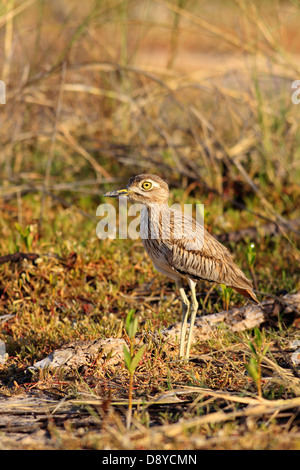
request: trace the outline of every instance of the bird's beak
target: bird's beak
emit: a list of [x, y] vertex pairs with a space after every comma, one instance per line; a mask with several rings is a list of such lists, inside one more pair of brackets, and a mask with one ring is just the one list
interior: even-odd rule
[[103, 195], [105, 197], [113, 197], [126, 196], [128, 195], [128, 191], [125, 187], [124, 189], [116, 190], [115, 190], [108, 192]]

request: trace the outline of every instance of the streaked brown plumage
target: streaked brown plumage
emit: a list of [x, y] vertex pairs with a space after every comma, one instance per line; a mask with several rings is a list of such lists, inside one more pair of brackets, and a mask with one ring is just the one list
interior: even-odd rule
[[[234, 262], [231, 254], [226, 247], [220, 243], [196, 220], [168, 206], [169, 190], [167, 183], [157, 176], [148, 174], [142, 174], [131, 178], [125, 189], [109, 192], [104, 195], [110, 197], [127, 196], [130, 201], [143, 204], [141, 215], [141, 237], [145, 250], [153, 262], [155, 268], [175, 281], [182, 297], [183, 311], [179, 356], [188, 360], [192, 337], [192, 331], [198, 306], [195, 290], [196, 283], [201, 279], [226, 285], [234, 289], [245, 297], [259, 303], [253, 290], [251, 282]], [[187, 297], [182, 284], [182, 279], [187, 279], [191, 290], [191, 305]], [[188, 312], [190, 308], [191, 314], [190, 326], [185, 355], [184, 350]]]

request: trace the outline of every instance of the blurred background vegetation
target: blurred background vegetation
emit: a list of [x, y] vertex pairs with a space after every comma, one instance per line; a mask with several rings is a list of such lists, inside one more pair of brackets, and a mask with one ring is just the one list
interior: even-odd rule
[[[132, 175], [144, 172], [159, 174], [171, 187], [171, 203], [199, 202], [205, 205], [205, 225], [231, 249], [237, 262], [254, 282], [255, 289], [278, 296], [299, 291], [300, 173], [300, 106], [292, 103], [292, 82], [300, 79], [300, 2], [296, 0], [109, 0], [50, 0], [2, 0], [0, 7], [0, 79], [6, 83], [6, 104], [0, 104], [0, 228], [1, 244], [0, 299], [1, 323], [0, 340], [5, 343], [8, 359], [1, 367], [1, 392], [5, 395], [41, 389], [66, 397], [88, 390], [99, 396], [127, 396], [128, 375], [125, 366], [112, 369], [93, 364], [71, 383], [52, 380], [47, 374], [31, 384], [25, 369], [67, 341], [126, 336], [124, 322], [131, 308], [135, 308], [148, 344], [143, 365], [136, 373], [135, 392], [144, 397], [172, 389], [174, 383], [235, 390], [238, 395], [256, 394], [256, 388], [245, 372], [245, 359], [249, 362], [249, 349], [243, 335], [222, 329], [210, 339], [193, 346], [200, 356], [199, 364], [190, 363], [180, 368], [169, 363], [170, 346], [166, 343], [152, 341], [153, 333], [180, 319], [181, 309], [173, 283], [155, 271], [145, 255], [140, 240], [98, 240], [96, 211], [106, 190], [122, 187]], [[293, 430], [294, 422], [288, 416], [280, 428], [270, 419], [261, 431], [260, 420], [248, 427], [243, 421], [223, 432], [224, 439], [241, 436], [240, 448], [294, 447], [293, 439], [284, 441], [281, 437]], [[296, 313], [288, 314], [277, 304], [264, 330], [270, 349], [281, 365], [295, 371], [280, 348], [288, 348], [299, 323]], [[245, 304], [244, 299], [230, 290], [201, 283], [197, 290], [203, 315]], [[287, 398], [293, 394], [289, 375], [282, 379], [263, 383], [263, 397]], [[36, 253], [31, 260], [8, 263], [4, 256], [18, 251]], [[171, 423], [183, 417], [181, 408], [175, 413], [156, 414], [153, 422]], [[175, 448], [200, 445], [185, 432], [178, 437]], [[200, 428], [205, 436], [216, 436], [218, 446], [218, 426]], [[123, 439], [124, 431], [116, 415], [115, 427]], [[205, 412], [220, 410], [217, 399]], [[101, 448], [107, 446], [100, 433], [96, 444]], [[170, 445], [165, 435], [156, 446]], [[201, 359], [203, 352], [211, 358], [206, 362]], [[116, 446], [114, 434], [109, 446]]]
[[144, 171], [161, 174], [173, 187], [184, 188], [199, 198], [204, 194], [218, 199], [219, 228], [226, 231], [229, 227], [222, 215], [227, 199], [251, 208], [254, 195], [260, 200], [254, 209], [258, 216], [283, 222], [295, 216], [296, 199], [299, 195], [299, 107], [291, 102], [291, 83], [300, 77], [299, 63], [300, 43], [299, 31], [300, 9], [297, 1], [209, 1], [193, 0], [163, 1], [113, 0], [109, 2], [97, 0], [77, 1], [5, 0], [0, 9], [1, 45], [0, 70], [7, 89], [6, 104], [1, 106], [1, 151], [0, 155], [1, 197], [6, 199], [34, 192], [43, 200], [60, 196], [73, 204], [83, 195], [99, 195], [108, 183]]

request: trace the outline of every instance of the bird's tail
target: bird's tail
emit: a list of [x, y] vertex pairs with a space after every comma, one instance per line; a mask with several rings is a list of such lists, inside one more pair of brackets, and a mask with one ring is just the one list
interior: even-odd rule
[[252, 282], [248, 279], [242, 271], [235, 265], [232, 266], [231, 275], [231, 279], [232, 283], [230, 287], [231, 287], [235, 290], [240, 294], [249, 299], [254, 301], [255, 302], [260, 305], [260, 303], [255, 294], [253, 290]]
[[260, 305], [260, 303], [255, 294], [251, 289], [239, 288], [240, 287], [231, 286], [232, 288], [245, 297], [250, 299], [254, 301], [255, 302]]

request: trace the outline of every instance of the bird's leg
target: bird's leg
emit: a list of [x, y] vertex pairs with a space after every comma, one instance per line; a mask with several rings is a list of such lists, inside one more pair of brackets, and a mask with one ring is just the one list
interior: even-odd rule
[[185, 358], [185, 360], [189, 361], [189, 354], [192, 341], [194, 324], [196, 315], [198, 309], [198, 305], [199, 305], [196, 298], [196, 293], [195, 286], [196, 288], [196, 283], [190, 279], [189, 280], [189, 284], [191, 291], [191, 312], [190, 325], [187, 343]]
[[182, 300], [182, 321], [181, 330], [180, 341], [179, 358], [183, 358], [184, 356], [184, 349], [186, 333], [187, 324], [187, 320], [189, 308], [190, 303], [187, 297], [181, 282], [177, 281], [176, 284], [179, 290]]

